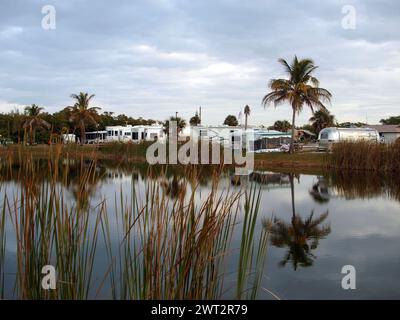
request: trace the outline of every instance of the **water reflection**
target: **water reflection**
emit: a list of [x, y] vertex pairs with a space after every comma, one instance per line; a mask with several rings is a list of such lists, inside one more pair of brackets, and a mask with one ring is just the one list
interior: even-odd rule
[[[27, 165], [33, 168], [22, 170], [19, 162], [14, 160], [12, 165], [6, 164], [4, 159], [0, 159], [0, 177], [3, 182], [11, 181], [19, 183], [28, 179], [34, 179], [39, 182], [51, 179], [55, 180], [67, 187], [82, 206], [87, 205], [88, 199], [83, 199], [82, 195], [91, 197], [100, 184], [111, 179], [118, 179], [123, 176], [128, 177], [136, 181], [151, 179], [157, 180], [161, 176], [167, 177], [166, 185], [173, 194], [184, 181], [190, 181], [194, 180], [201, 186], [208, 186], [210, 181], [218, 166], [203, 166], [187, 168], [179, 166], [171, 166], [167, 168], [163, 166], [149, 166], [145, 164], [131, 164], [123, 162], [115, 162], [104, 160], [95, 163], [89, 160], [64, 159], [58, 162], [52, 162], [38, 159]], [[366, 199], [384, 195], [400, 202], [400, 176], [393, 174], [385, 174], [376, 172], [336, 171], [317, 176], [315, 181], [309, 188], [309, 194], [316, 203], [321, 204], [327, 203], [333, 198], [342, 197], [346, 199]], [[290, 187], [290, 174], [265, 171], [254, 171], [249, 177], [235, 176], [233, 170], [227, 169], [222, 174], [230, 177], [230, 185], [246, 187], [253, 182], [268, 189]], [[29, 171], [35, 171], [35, 176], [28, 175]], [[294, 175], [294, 178], [299, 179], [299, 175]], [[49, 165], [54, 167], [49, 170]], [[83, 173], [87, 174], [82, 177]]]
[[312, 186], [309, 192], [314, 201], [321, 204], [329, 202], [333, 198], [344, 198], [349, 200], [354, 199], [368, 199], [383, 196], [400, 201], [400, 176], [393, 174], [387, 174], [376, 172], [348, 171], [334, 171], [326, 173], [326, 175], [317, 177], [317, 181]]
[[176, 198], [183, 193], [185, 193], [186, 189], [186, 184], [183, 178], [179, 178], [175, 176], [171, 178], [173, 179], [164, 179], [164, 181], [162, 181], [162, 187], [167, 195], [172, 198]]
[[[93, 225], [92, 219], [110, 217], [110, 243], [119, 250], [119, 237], [124, 237], [127, 231], [116, 228], [120, 223], [112, 218], [115, 212], [122, 212], [121, 217], [130, 217], [125, 214], [133, 208], [119, 205], [119, 189], [123, 191], [123, 198], [129, 199], [132, 185], [139, 191], [146, 192], [143, 186], [148, 182], [154, 182], [167, 197], [166, 203], [177, 201], [196, 188], [196, 201], [210, 190], [213, 175], [219, 175], [221, 179], [218, 190], [225, 188], [238, 191], [244, 190], [254, 183], [261, 188], [261, 205], [260, 218], [255, 225], [262, 229], [261, 219], [275, 216], [268, 227], [271, 231], [266, 270], [270, 275], [263, 285], [283, 298], [346, 298], [335, 277], [340, 277], [340, 266], [347, 264], [367, 266], [357, 270], [365, 283], [370, 279], [371, 291], [357, 290], [356, 294], [365, 293], [365, 297], [398, 297], [400, 282], [396, 282], [399, 268], [398, 239], [400, 222], [398, 214], [400, 195], [400, 180], [398, 176], [359, 172], [332, 172], [317, 176], [257, 171], [248, 177], [236, 176], [229, 170], [215, 172], [215, 168], [209, 166], [187, 169], [179, 166], [163, 167], [107, 162], [97, 162], [81, 160], [53, 162], [40, 160], [28, 164], [23, 168], [15, 161], [12, 166], [0, 166], [0, 190], [22, 190], [22, 196], [29, 193], [35, 195], [33, 203], [26, 203], [26, 207], [38, 206], [37, 198], [46, 200], [46, 186], [55, 186], [48, 181], [57, 181], [57, 186], [68, 191], [60, 203], [54, 203], [62, 218], [68, 221], [70, 204], [79, 208], [82, 213], [90, 211], [90, 215], [81, 214], [76, 216], [84, 224]], [[47, 256], [47, 248], [39, 250], [38, 240], [42, 235], [51, 238], [52, 234], [42, 234], [33, 226], [42, 221], [57, 222], [46, 218], [45, 210], [38, 210], [44, 214], [35, 222], [25, 221], [26, 227], [21, 229], [25, 240], [16, 243], [13, 239], [11, 226], [6, 241], [4, 220], [8, 218], [0, 215], [0, 274], [15, 272], [13, 264], [17, 265], [14, 250], [19, 244], [26, 265], [39, 266]], [[80, 239], [83, 249], [86, 242], [79, 228], [74, 229], [72, 224], [66, 229], [70, 235], [67, 240], [61, 239], [60, 247], [65, 257], [71, 248], [70, 239]], [[99, 239], [98, 255], [92, 260], [96, 268], [107, 269], [110, 265], [104, 262], [108, 248], [103, 248]], [[238, 250], [242, 233], [232, 234], [233, 248], [224, 248], [223, 252]], [[109, 215], [89, 204], [97, 204], [107, 198]], [[30, 286], [37, 286], [30, 279], [20, 278]], [[1, 288], [4, 281], [0, 279], [0, 297], [6, 297]], [[133, 257], [128, 242], [126, 257]], [[37, 274], [27, 269], [21, 270], [21, 274]], [[377, 276], [384, 278], [380, 286], [375, 281]], [[97, 272], [94, 278], [101, 279], [102, 273]], [[11, 287], [4, 292], [12, 293], [7, 297], [13, 297]], [[386, 291], [388, 285], [398, 290]], [[243, 221], [239, 213], [238, 226]], [[68, 280], [68, 269], [63, 276]], [[127, 229], [131, 222], [126, 219]], [[237, 265], [237, 261], [233, 259], [232, 265]], [[149, 251], [149, 256], [158, 256]], [[338, 285], [338, 291], [331, 290]], [[68, 207], [62, 201], [68, 201]]]
[[289, 175], [287, 174], [282, 173], [270, 172], [254, 171], [250, 176], [250, 180], [262, 185], [266, 185], [270, 187], [278, 187], [289, 186], [290, 182]]
[[315, 202], [322, 204], [329, 202], [331, 196], [327, 180], [326, 178], [319, 176], [317, 178], [317, 182], [313, 184], [311, 189], [309, 193]]
[[317, 249], [320, 240], [326, 238], [332, 230], [329, 224], [323, 225], [328, 216], [328, 211], [314, 218], [314, 210], [307, 218], [303, 218], [296, 212], [295, 205], [294, 182], [294, 174], [288, 174], [290, 184], [292, 209], [292, 217], [290, 222], [285, 222], [283, 219], [275, 217], [271, 229], [271, 244], [279, 248], [287, 248], [287, 251], [284, 257], [278, 264], [283, 268], [289, 261], [292, 262], [293, 269], [297, 270], [298, 266], [307, 267], [311, 266], [316, 257], [313, 253], [313, 250]]

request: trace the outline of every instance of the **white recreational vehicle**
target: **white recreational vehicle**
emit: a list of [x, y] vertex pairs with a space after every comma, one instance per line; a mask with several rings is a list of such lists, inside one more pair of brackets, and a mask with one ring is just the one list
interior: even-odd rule
[[147, 141], [153, 141], [157, 139], [161, 139], [165, 136], [163, 131], [163, 127], [161, 125], [143, 126], [145, 125], [135, 126], [128, 125], [126, 126], [110, 126], [106, 127], [107, 134], [106, 141], [108, 142], [117, 141], [126, 142], [130, 141], [134, 142]]
[[361, 140], [373, 142], [380, 142], [380, 137], [378, 131], [374, 129], [370, 128], [348, 128], [328, 127], [330, 128], [325, 128], [320, 131], [318, 141], [318, 150], [323, 151], [327, 151], [331, 150], [333, 144], [338, 142], [347, 141], [359, 141]]
[[280, 151], [280, 146], [284, 143], [286, 143], [290, 140], [291, 134], [277, 131], [254, 127], [246, 130], [241, 127], [219, 126], [197, 126], [192, 128], [192, 136], [194, 139], [198, 139], [221, 143], [225, 146], [230, 146], [234, 149], [246, 149], [250, 152], [259, 152]]
[[192, 139], [196, 139], [207, 140], [216, 143], [216, 142], [226, 146], [232, 146], [234, 150], [241, 148], [242, 144], [242, 137], [244, 129], [240, 127], [235, 127], [223, 125], [221, 126], [197, 126], [191, 127], [191, 135]]
[[104, 131], [86, 132], [86, 143], [95, 143], [112, 142], [116, 141], [121, 142], [131, 142], [152, 141], [165, 138], [165, 135], [163, 131], [163, 127], [160, 125], [141, 125], [137, 126], [128, 125], [124, 126], [107, 126]]

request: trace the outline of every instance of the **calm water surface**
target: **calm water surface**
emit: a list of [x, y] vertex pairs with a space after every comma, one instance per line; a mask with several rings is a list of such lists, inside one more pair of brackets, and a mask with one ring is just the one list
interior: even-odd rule
[[[245, 188], [254, 183], [261, 188], [261, 208], [258, 220], [257, 231], [262, 227], [261, 219], [272, 217], [286, 227], [286, 232], [290, 233], [295, 229], [306, 234], [307, 242], [312, 249], [308, 252], [299, 248], [282, 234], [278, 234], [270, 242], [261, 286], [283, 299], [400, 299], [400, 188], [398, 184], [386, 181], [385, 178], [362, 174], [341, 174], [334, 176], [299, 175], [258, 171], [249, 178], [234, 178], [227, 172], [222, 178], [220, 190]], [[146, 174], [135, 169], [130, 170], [105, 167], [98, 167], [102, 178], [88, 188], [90, 205], [94, 205], [106, 199], [112, 232], [111, 237], [116, 246], [121, 236], [116, 230], [117, 221], [112, 213], [115, 209], [115, 198], [121, 192], [128, 198], [132, 190], [132, 182], [140, 196], [144, 198], [144, 187], [146, 180]], [[16, 259], [16, 241], [12, 226], [9, 222], [6, 226], [7, 239], [5, 257], [5, 287], [6, 297], [13, 297]], [[229, 263], [226, 284], [227, 288], [226, 297], [230, 299], [229, 286], [234, 287], [235, 258], [238, 254], [241, 234], [240, 228], [235, 231], [232, 241], [232, 258]], [[341, 270], [344, 265], [353, 265], [356, 270], [356, 290], [343, 290], [341, 286], [342, 277]], [[94, 280], [99, 282], [108, 266], [103, 242], [98, 244]], [[314, 238], [301, 229], [312, 213], [314, 220], [320, 218], [321, 222], [314, 227]], [[1, 191], [12, 196], [19, 181], [11, 180], [3, 183]], [[210, 187], [206, 177], [195, 195], [200, 199], [206, 195]], [[73, 202], [78, 190], [72, 184], [66, 187], [69, 201]], [[179, 188], [183, 175], [170, 176], [173, 188]], [[266, 290], [260, 289], [258, 299], [274, 299]], [[242, 212], [238, 212], [238, 222], [242, 221]], [[294, 219], [298, 220], [298, 225], [293, 227]]]

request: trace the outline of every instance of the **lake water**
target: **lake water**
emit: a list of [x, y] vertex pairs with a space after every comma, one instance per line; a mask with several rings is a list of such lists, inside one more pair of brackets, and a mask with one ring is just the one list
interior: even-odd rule
[[[261, 204], [255, 232], [260, 232], [263, 219], [272, 218], [275, 223], [280, 222], [284, 229], [272, 236], [269, 242], [263, 276], [257, 299], [275, 299], [271, 293], [282, 299], [400, 299], [400, 187], [397, 182], [382, 176], [360, 173], [340, 173], [323, 176], [257, 171], [249, 177], [236, 178], [227, 172], [222, 175], [219, 190], [241, 191], [254, 184], [261, 189]], [[121, 193], [128, 198], [134, 187], [140, 198], [145, 198], [146, 170], [134, 167], [121, 169], [109, 166], [100, 166], [95, 169], [99, 178], [84, 189], [88, 196], [88, 208], [94, 211], [97, 204], [106, 200], [111, 228], [111, 241], [115, 248], [123, 235], [116, 233], [118, 222], [113, 213]], [[7, 216], [5, 222], [5, 252], [3, 258], [3, 296], [7, 298], [19, 298], [15, 291], [17, 267], [17, 240], [15, 236], [15, 226]], [[235, 286], [236, 263], [242, 234], [240, 228], [234, 231], [230, 247], [232, 252], [226, 271], [223, 298], [233, 298], [232, 290]], [[108, 266], [106, 248], [103, 241], [99, 241], [94, 262], [93, 287], [98, 287]], [[355, 266], [356, 274], [356, 290], [343, 290], [341, 283], [343, 278], [342, 267], [347, 265]], [[3, 179], [0, 192], [13, 199], [24, 176]], [[60, 186], [66, 190], [67, 197], [66, 202], [74, 203], [82, 190], [74, 184], [74, 177], [80, 173], [70, 171], [71, 182]], [[210, 190], [210, 177], [205, 174], [195, 195], [200, 201]], [[185, 178], [184, 174], [172, 172], [170, 176], [171, 196]], [[97, 298], [109, 298], [109, 285], [105, 284]], [[240, 208], [237, 219], [238, 224], [242, 223], [244, 212]], [[326, 217], [318, 224], [312, 225], [322, 214]], [[45, 178], [36, 180], [39, 185], [44, 183]], [[307, 219], [312, 214], [312, 218], [307, 226]], [[93, 290], [91, 298], [96, 297]]]

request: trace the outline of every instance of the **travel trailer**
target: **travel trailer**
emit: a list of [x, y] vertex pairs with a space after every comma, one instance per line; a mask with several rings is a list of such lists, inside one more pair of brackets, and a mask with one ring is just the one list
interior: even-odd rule
[[280, 151], [281, 145], [290, 141], [291, 134], [277, 131], [254, 127], [246, 130], [241, 127], [219, 126], [197, 126], [192, 128], [192, 137], [195, 139], [207, 140], [220, 143], [226, 146], [230, 146], [234, 149], [246, 149], [251, 152], [267, 152], [271, 150]]
[[378, 131], [374, 129], [370, 128], [346, 128], [330, 127], [321, 130], [319, 134], [318, 143], [318, 151], [330, 151], [334, 143], [345, 141], [362, 141], [360, 140], [375, 142], [380, 142], [380, 137]]

